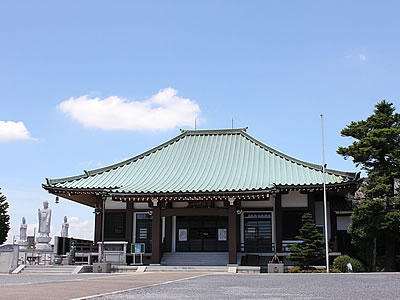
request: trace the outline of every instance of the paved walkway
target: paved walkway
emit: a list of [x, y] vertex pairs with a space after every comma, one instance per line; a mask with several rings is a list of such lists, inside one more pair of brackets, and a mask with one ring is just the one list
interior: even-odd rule
[[129, 274], [115, 274], [106, 276], [93, 274], [90, 278], [84, 275], [67, 276], [51, 275], [43, 277], [39, 276], [9, 275], [4, 275], [0, 276], [0, 299], [62, 299], [85, 298], [89, 296], [98, 295], [111, 292], [127, 290], [149, 286], [155, 286], [195, 277], [203, 275], [199, 273], [131, 273]]

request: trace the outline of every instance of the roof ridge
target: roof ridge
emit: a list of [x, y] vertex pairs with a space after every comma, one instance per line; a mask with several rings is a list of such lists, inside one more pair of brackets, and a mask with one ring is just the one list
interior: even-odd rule
[[239, 128], [219, 129], [212, 129], [192, 130], [188, 130], [180, 129], [181, 132], [186, 134], [189, 135], [211, 134], [226, 134], [237, 133], [246, 132], [248, 128], [249, 127], [245, 127], [243, 128]]

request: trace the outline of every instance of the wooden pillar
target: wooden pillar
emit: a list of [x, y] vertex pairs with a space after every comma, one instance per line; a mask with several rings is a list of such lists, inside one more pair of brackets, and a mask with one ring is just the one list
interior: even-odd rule
[[237, 264], [237, 215], [236, 210], [235, 199], [230, 197], [229, 201], [228, 216], [228, 234], [229, 256], [229, 264]]
[[101, 241], [102, 231], [101, 233], [102, 227], [101, 229], [102, 223], [102, 217], [101, 213], [96, 213], [95, 216], [95, 232], [94, 241], [96, 244]]
[[333, 250], [336, 251], [338, 250], [337, 239], [337, 217], [335, 212], [333, 208], [332, 209], [331, 201], [327, 202], [330, 206], [330, 213], [328, 216], [329, 220], [330, 218], [330, 223], [328, 222], [330, 225], [330, 228], [328, 230], [330, 229], [331, 237], [329, 241], [329, 242], [333, 242]]
[[126, 223], [125, 236], [125, 240], [129, 243], [128, 246], [133, 242], [133, 212], [134, 214], [133, 207], [133, 203], [134, 202], [130, 201], [126, 203]]
[[102, 201], [101, 197], [99, 197], [96, 202], [95, 209], [95, 225], [94, 242], [97, 246], [97, 242], [100, 242], [102, 239], [102, 215], [101, 211]]
[[161, 252], [161, 212], [160, 205], [159, 201], [155, 200], [153, 200], [152, 215], [152, 264], [160, 264]]
[[281, 200], [281, 193], [280, 195], [279, 193], [275, 195], [275, 205], [274, 210], [275, 208], [275, 224], [276, 228], [275, 232], [276, 234], [275, 241], [276, 239], [276, 243], [275, 247], [277, 253], [282, 251], [282, 237], [283, 221], [282, 217]]
[[315, 224], [315, 195], [313, 193], [309, 193], [307, 194], [308, 196], [308, 209], [310, 214], [312, 214], [313, 220]]

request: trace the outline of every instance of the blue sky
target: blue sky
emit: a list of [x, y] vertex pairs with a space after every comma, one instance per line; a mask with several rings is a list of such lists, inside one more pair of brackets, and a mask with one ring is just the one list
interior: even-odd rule
[[400, 108], [398, 73], [400, 67], [399, 11], [400, 4], [395, 1], [204, 1], [0, 1], [0, 187], [9, 200], [12, 229], [9, 236], [16, 235], [23, 215], [32, 227], [37, 221], [37, 210], [47, 198], [53, 211], [53, 234], [58, 234], [64, 214], [70, 218], [72, 236], [88, 238], [92, 237], [93, 215], [91, 209], [62, 199], [60, 204], [54, 204], [54, 197], [40, 188], [46, 176], [52, 178], [80, 174], [84, 170], [106, 165], [138, 154], [179, 134], [179, 128], [191, 128], [196, 117], [199, 129], [229, 128], [233, 117], [235, 127], [249, 127], [248, 133], [274, 148], [301, 159], [321, 163], [320, 114], [324, 114], [325, 128], [326, 160], [330, 168], [355, 171], [353, 164], [336, 154], [338, 145], [346, 145], [351, 141], [340, 136], [340, 130], [353, 120], [361, 120], [371, 114], [375, 103], [385, 98]]

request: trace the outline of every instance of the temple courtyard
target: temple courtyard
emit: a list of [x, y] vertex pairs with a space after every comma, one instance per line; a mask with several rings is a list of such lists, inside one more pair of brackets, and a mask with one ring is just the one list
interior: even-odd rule
[[102, 274], [85, 274], [73, 275], [69, 274], [47, 275], [43, 274], [37, 275], [0, 275], [0, 299], [398, 299], [400, 294], [400, 273], [338, 274], [262, 274], [254, 275], [221, 273], [221, 274], [177, 272], [165, 273], [154, 273]]

